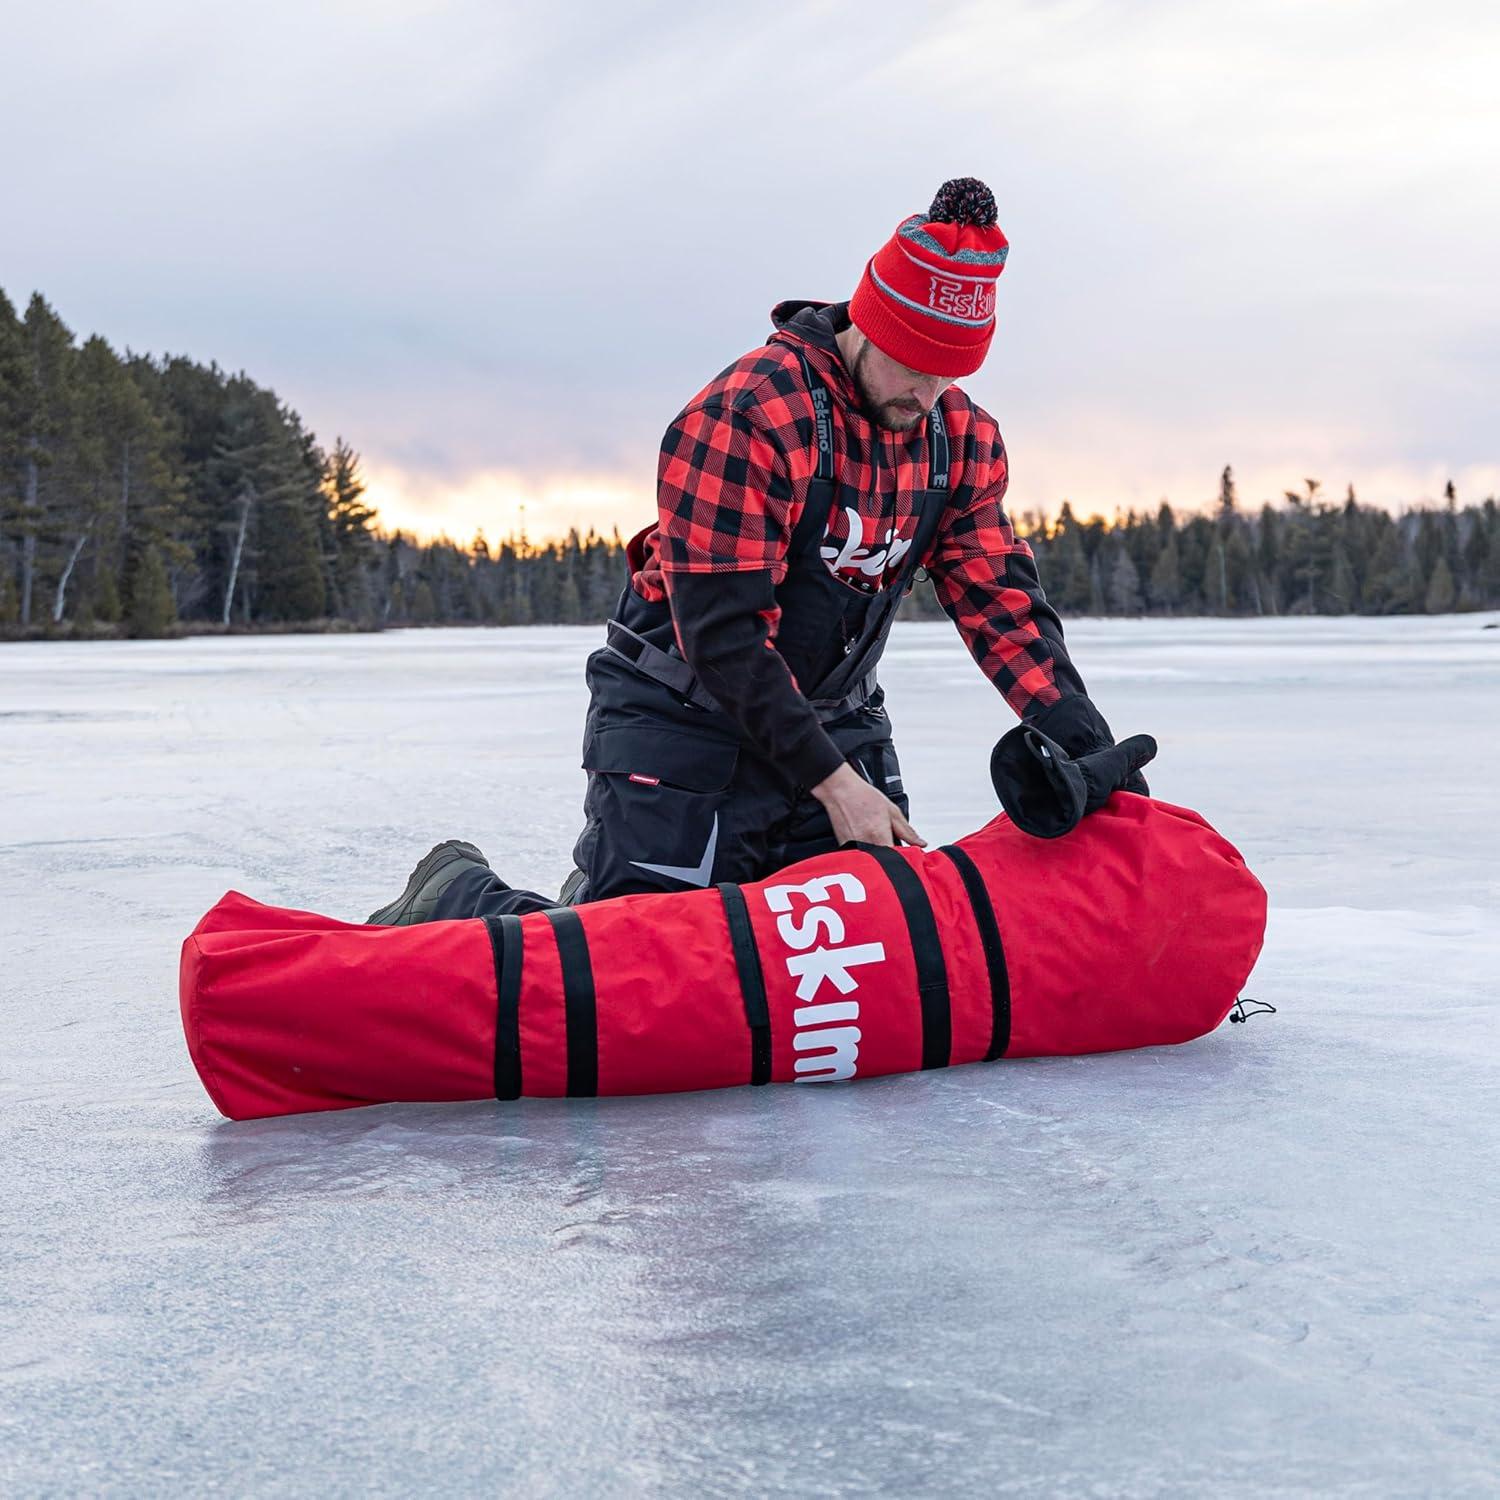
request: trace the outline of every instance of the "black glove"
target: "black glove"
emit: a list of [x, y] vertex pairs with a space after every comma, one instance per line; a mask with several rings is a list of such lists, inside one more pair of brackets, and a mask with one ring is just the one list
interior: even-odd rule
[[[1109, 725], [1091, 699], [1083, 694], [1074, 692], [1028, 718], [1024, 723], [1039, 730], [1062, 747], [1066, 754], [1076, 760], [1096, 751], [1113, 747], [1115, 740]], [[1149, 788], [1144, 777], [1136, 770], [1122, 788], [1141, 795], [1149, 795]]]
[[1023, 724], [1005, 734], [995, 746], [991, 760], [992, 781], [1007, 815], [1025, 832], [1041, 838], [1056, 838], [1073, 830], [1085, 814], [1102, 808], [1115, 790], [1136, 790], [1132, 782], [1145, 786], [1139, 769], [1156, 755], [1157, 744], [1150, 735], [1134, 735], [1118, 745], [1111, 743], [1074, 757], [1061, 744], [1033, 725]]

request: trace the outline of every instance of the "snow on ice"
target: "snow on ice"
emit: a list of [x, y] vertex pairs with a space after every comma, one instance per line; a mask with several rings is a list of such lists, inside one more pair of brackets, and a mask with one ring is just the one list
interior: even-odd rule
[[[567, 873], [583, 783], [577, 756], [589, 630], [458, 631], [0, 648], [0, 1485], [4, 1495], [528, 1493], [1180, 1495], [1481, 1495], [1500, 1488], [1496, 1032], [1500, 979], [1500, 633], [1471, 616], [1432, 619], [1094, 622], [1072, 626], [1075, 655], [1117, 732], [1158, 736], [1153, 788], [1204, 813], [1243, 850], [1273, 899], [1268, 948], [1246, 992], [1280, 1009], [1178, 1050], [988, 1065], [852, 1085], [658, 1098], [376, 1109], [231, 1126], [217, 1117], [189, 1065], [176, 1016], [175, 969], [180, 939], [224, 889], [358, 919], [398, 891], [413, 861], [442, 836], [472, 837], [511, 881], [554, 890]], [[1011, 719], [945, 624], [900, 629], [885, 674], [917, 828], [935, 844], [992, 817], [987, 751]]]

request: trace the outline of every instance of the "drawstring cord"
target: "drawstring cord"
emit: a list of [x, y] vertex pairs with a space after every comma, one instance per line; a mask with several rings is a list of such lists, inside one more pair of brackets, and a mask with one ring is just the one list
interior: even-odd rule
[[1251, 1015], [1276, 1014], [1277, 1008], [1273, 1005], [1246, 997], [1241, 997], [1236, 1000], [1229, 1016], [1231, 1023], [1246, 1023]]

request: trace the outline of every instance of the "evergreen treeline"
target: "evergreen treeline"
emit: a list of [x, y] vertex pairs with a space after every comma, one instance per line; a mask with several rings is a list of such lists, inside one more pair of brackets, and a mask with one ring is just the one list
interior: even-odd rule
[[353, 452], [340, 442], [326, 455], [291, 410], [248, 378], [178, 357], [120, 356], [98, 335], [80, 344], [44, 299], [34, 294], [22, 317], [0, 291], [0, 624], [20, 630], [117, 624], [139, 635], [160, 635], [177, 620], [247, 625], [372, 616], [376, 603], [367, 590], [376, 544]]
[[625, 564], [623, 543], [591, 533], [540, 546], [512, 539], [491, 552], [481, 538], [465, 549], [445, 539], [425, 544], [376, 531], [354, 451], [341, 440], [325, 453], [294, 411], [248, 377], [180, 357], [120, 356], [98, 335], [80, 344], [42, 296], [34, 294], [22, 316], [0, 290], [0, 634], [160, 635], [178, 629], [375, 628], [395, 624], [600, 621], [616, 601]]
[[[1500, 608], [1500, 510], [1494, 497], [1459, 509], [1453, 483], [1446, 485], [1445, 507], [1416, 509], [1400, 515], [1358, 503], [1351, 485], [1342, 504], [1321, 501], [1318, 480], [1305, 480], [1306, 494], [1286, 491], [1284, 504], [1246, 513], [1238, 507], [1231, 468], [1225, 467], [1215, 513], [1177, 516], [1165, 501], [1154, 514], [1079, 521], [1066, 503], [1054, 523], [1022, 516], [1020, 527], [1036, 555], [1044, 588], [1061, 615], [1234, 615], [1435, 613]], [[942, 614], [929, 586], [922, 586], [909, 600], [909, 613], [921, 618]]]
[[[621, 538], [577, 534], [538, 547], [512, 538], [492, 552], [481, 538], [466, 548], [445, 539], [425, 544], [376, 530], [354, 451], [340, 439], [326, 453], [292, 410], [246, 376], [180, 357], [120, 356], [98, 335], [79, 343], [39, 293], [21, 315], [0, 291], [0, 634], [162, 634], [175, 629], [259, 629], [454, 623], [597, 623], [608, 617], [627, 568]], [[1021, 517], [1049, 596], [1062, 614], [1183, 614], [1396, 613], [1500, 607], [1500, 516], [1494, 499], [1460, 509], [1450, 484], [1445, 508], [1396, 515], [1357, 503], [1325, 504], [1313, 479], [1281, 506], [1241, 512], [1227, 468], [1216, 513], [1178, 518], [1165, 502], [1155, 514], [1080, 522], [1066, 504], [1056, 522]], [[941, 613], [925, 582], [904, 611], [919, 618]]]

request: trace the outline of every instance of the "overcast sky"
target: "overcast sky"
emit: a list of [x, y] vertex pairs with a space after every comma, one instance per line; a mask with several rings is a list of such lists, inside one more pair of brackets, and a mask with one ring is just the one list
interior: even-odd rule
[[650, 519], [656, 445], [668, 420], [719, 368], [764, 338], [776, 299], [848, 297], [867, 257], [949, 175], [990, 182], [1011, 247], [990, 360], [966, 387], [997, 416], [1012, 457], [1012, 509], [1206, 503], [1229, 462], [1251, 504], [1311, 477], [1389, 505], [1436, 495], [1451, 474], [1465, 499], [1500, 490], [1500, 103], [1500, 5], [1377, 0], [995, 3], [630, 4], [273, 0], [231, 7], [193, 0], [91, 5], [0, 0], [6, 82], [0, 97], [0, 284], [17, 303], [40, 288], [74, 329], [136, 349], [215, 359], [275, 388], [328, 444], [340, 433], [362, 453], [374, 497], [389, 523], [503, 534], [525, 513], [533, 535], [581, 522], [635, 527]]

